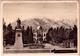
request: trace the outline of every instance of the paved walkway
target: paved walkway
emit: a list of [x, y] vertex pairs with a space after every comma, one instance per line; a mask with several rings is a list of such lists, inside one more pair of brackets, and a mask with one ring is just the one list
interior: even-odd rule
[[[31, 49], [28, 47], [19, 48], [19, 49], [14, 48], [14, 46], [8, 46], [4, 48], [4, 53], [50, 53], [52, 49], [53, 51], [54, 49], [59, 50], [68, 50], [72, 49], [70, 50], [75, 49], [77, 48], [62, 48], [58, 46], [54, 46], [50, 44], [46, 43], [48, 44], [45, 44], [45, 48], [39, 48], [33, 49], [35, 48]], [[7, 48], [7, 49], [6, 50], [6, 48]]]

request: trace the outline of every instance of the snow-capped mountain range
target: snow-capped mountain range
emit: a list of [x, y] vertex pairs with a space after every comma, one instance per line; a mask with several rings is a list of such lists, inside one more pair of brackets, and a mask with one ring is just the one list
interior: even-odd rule
[[[68, 20], [63, 20], [65, 19], [54, 21], [56, 20], [45, 18], [35, 18], [31, 19], [27, 19], [21, 22], [22, 26], [24, 26], [26, 30], [27, 26], [32, 26], [33, 29], [35, 29], [39, 26], [41, 26], [45, 29], [47, 29], [51, 27], [56, 28], [62, 26], [65, 28], [74, 28], [72, 27], [78, 23], [71, 22], [71, 20], [66, 19]], [[15, 28], [16, 24], [16, 22], [13, 22], [12, 24], [13, 30]]]

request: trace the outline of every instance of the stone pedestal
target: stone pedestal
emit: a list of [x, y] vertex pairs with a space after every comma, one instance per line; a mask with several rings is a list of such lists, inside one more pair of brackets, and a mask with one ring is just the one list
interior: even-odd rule
[[20, 29], [16, 29], [15, 38], [15, 42], [14, 47], [15, 49], [19, 49], [23, 48], [22, 37], [22, 30]]

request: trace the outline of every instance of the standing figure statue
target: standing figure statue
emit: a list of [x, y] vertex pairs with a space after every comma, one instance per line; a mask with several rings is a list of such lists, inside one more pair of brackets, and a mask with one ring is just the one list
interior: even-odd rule
[[21, 21], [18, 17], [17, 24], [17, 28], [21, 28]]

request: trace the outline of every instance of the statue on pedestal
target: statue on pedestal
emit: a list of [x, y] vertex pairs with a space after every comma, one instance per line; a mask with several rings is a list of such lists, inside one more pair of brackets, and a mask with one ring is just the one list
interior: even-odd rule
[[19, 49], [23, 48], [22, 35], [22, 29], [21, 25], [21, 21], [18, 17], [17, 24], [17, 25], [15, 29], [16, 30], [15, 35], [15, 43], [14, 47], [17, 49]]

